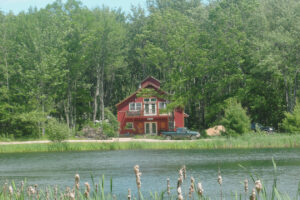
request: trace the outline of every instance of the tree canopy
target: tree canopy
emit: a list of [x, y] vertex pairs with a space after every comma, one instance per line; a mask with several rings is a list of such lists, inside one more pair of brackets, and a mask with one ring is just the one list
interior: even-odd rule
[[186, 126], [197, 129], [204, 129], [217, 123], [223, 118], [227, 100], [235, 98], [246, 110], [251, 121], [273, 126], [278, 128], [287, 114], [292, 113], [299, 97], [300, 61], [300, 2], [295, 0], [220, 0], [204, 3], [200, 0], [147, 0], [147, 8], [135, 7], [127, 14], [120, 9], [112, 9], [105, 7], [89, 9], [77, 0], [69, 0], [64, 3], [58, 0], [40, 10], [30, 9], [16, 15], [11, 13], [0, 13], [0, 135], [29, 136], [42, 136], [47, 116], [53, 117], [75, 130], [79, 130], [86, 121], [105, 120], [106, 107], [116, 113], [115, 104], [136, 90], [141, 80], [150, 75], [160, 80], [165, 91], [172, 95], [173, 104], [184, 105], [189, 116]]

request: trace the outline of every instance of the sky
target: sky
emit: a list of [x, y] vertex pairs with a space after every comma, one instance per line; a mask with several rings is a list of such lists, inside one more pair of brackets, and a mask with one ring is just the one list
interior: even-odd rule
[[[44, 8], [47, 4], [51, 4], [56, 0], [0, 0], [0, 10], [5, 13], [7, 13], [12, 10], [14, 14], [18, 14], [21, 11], [27, 11], [29, 7], [31, 7]], [[81, 0], [81, 2], [89, 8], [101, 7], [103, 5], [108, 6], [111, 8], [117, 8], [121, 7], [125, 12], [129, 12], [132, 4], [136, 6], [140, 4], [142, 7], [146, 7], [146, 0]], [[61, 0], [64, 2], [67, 0]]]

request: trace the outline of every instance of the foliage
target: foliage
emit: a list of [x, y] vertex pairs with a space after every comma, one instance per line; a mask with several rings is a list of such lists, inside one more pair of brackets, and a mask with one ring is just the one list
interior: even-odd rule
[[[115, 115], [115, 105], [138, 88], [140, 81], [150, 75], [162, 81], [162, 89], [169, 94], [167, 110], [182, 106], [189, 115], [186, 125], [202, 131], [221, 119], [224, 101], [229, 98], [236, 98], [247, 110], [252, 121], [277, 128], [285, 117], [285, 113], [293, 110], [300, 94], [299, 87], [300, 72], [299, 67], [300, 35], [300, 2], [296, 0], [240, 0], [236, 1], [230, 0], [211, 1], [206, 3], [200, 1], [174, 0], [147, 0], [147, 8], [133, 7], [131, 12], [127, 15], [122, 11], [105, 7], [89, 9], [78, 0], [56, 1], [41, 9], [29, 9], [28, 12], [0, 14], [0, 79], [0, 135], [11, 135], [15, 138], [22, 137], [41, 137], [45, 116], [50, 115], [65, 122], [72, 130], [83, 127], [88, 121], [103, 120], [107, 118], [105, 110], [108, 106]], [[40, 117], [22, 117], [39, 113]]]
[[70, 130], [67, 124], [59, 122], [55, 119], [54, 120], [53, 118], [48, 120], [46, 128], [46, 133], [49, 139], [54, 142], [62, 142], [62, 141], [67, 139], [70, 135]]
[[285, 114], [285, 118], [282, 123], [282, 125], [281, 125], [283, 130], [289, 133], [300, 133], [300, 105], [299, 100], [296, 104], [292, 113], [286, 112]]
[[242, 107], [240, 103], [233, 99], [229, 99], [226, 103], [227, 103], [227, 105], [224, 111], [224, 116], [222, 119], [220, 123], [224, 126], [226, 130], [225, 134], [229, 136], [240, 135], [249, 132], [250, 128], [250, 120], [246, 113], [246, 112]]

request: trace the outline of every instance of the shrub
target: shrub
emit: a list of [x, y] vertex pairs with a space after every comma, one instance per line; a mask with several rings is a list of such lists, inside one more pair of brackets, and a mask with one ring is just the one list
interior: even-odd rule
[[224, 134], [229, 136], [240, 135], [249, 131], [250, 129], [250, 120], [246, 113], [245, 109], [243, 109], [240, 103], [239, 103], [234, 99], [228, 99], [226, 103], [227, 105], [224, 111], [224, 116], [221, 121], [221, 124], [225, 127], [226, 131]]
[[49, 120], [48, 121], [46, 128], [46, 133], [49, 139], [54, 142], [60, 142], [68, 138], [69, 136], [70, 130], [67, 124], [59, 122], [55, 119], [53, 118]]
[[297, 102], [292, 113], [287, 112], [285, 113], [285, 117], [281, 125], [282, 129], [287, 132], [292, 133], [300, 133], [300, 105], [298, 101]]

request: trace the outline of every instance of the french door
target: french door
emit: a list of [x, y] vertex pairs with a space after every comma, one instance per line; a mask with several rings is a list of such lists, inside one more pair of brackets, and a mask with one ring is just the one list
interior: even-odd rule
[[145, 134], [157, 134], [157, 122], [145, 122]]

